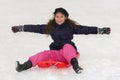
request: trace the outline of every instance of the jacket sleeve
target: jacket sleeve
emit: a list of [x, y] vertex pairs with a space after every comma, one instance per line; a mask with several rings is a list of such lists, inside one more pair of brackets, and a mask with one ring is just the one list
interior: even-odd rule
[[77, 25], [77, 28], [73, 29], [73, 33], [76, 34], [87, 34], [85, 35], [90, 34], [97, 34], [98, 32], [98, 28], [94, 26], [87, 26], [81, 25]]
[[31, 32], [38, 33], [45, 34], [45, 29], [46, 25], [42, 24], [44, 25], [24, 25], [24, 30], [23, 28], [24, 32]]

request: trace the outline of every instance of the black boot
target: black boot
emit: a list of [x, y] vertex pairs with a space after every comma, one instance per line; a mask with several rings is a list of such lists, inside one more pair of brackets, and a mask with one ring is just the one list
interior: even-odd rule
[[80, 73], [83, 71], [83, 67], [82, 69], [78, 64], [78, 60], [76, 58], [72, 58], [71, 60], [71, 64], [75, 72], [79, 74]]
[[32, 67], [32, 62], [29, 60], [27, 61], [23, 64], [20, 64], [18, 60], [17, 63], [16, 71], [20, 72], [28, 69]]

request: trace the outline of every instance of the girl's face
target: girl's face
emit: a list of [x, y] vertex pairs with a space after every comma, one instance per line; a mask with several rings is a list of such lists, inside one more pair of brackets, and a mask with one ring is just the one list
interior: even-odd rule
[[58, 25], [62, 25], [65, 21], [67, 18], [65, 15], [59, 12], [54, 15], [55, 21]]

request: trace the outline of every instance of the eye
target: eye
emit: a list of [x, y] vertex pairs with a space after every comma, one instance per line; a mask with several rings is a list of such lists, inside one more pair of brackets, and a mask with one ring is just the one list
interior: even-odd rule
[[60, 18], [63, 18], [63, 16], [60, 16]]
[[59, 16], [54, 16], [57, 18], [59, 18]]

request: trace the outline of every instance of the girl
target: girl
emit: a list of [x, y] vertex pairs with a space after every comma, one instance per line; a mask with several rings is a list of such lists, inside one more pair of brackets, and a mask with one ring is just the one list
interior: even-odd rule
[[108, 27], [100, 28], [91, 26], [87, 26], [79, 25], [74, 21], [69, 18], [69, 13], [63, 8], [56, 8], [53, 14], [55, 14], [54, 15], [53, 19], [49, 20], [49, 22], [45, 25], [26, 25], [20, 26], [22, 25], [17, 26], [13, 26], [12, 29], [12, 30], [14, 33], [23, 31], [26, 32], [32, 32], [44, 34], [50, 35], [52, 37], [53, 41], [50, 45], [50, 50], [46, 50], [42, 52], [40, 52], [34, 55], [29, 57], [27, 61], [22, 64], [18, 63], [20, 62], [18, 60], [17, 63], [16, 71], [20, 72], [36, 66], [38, 62], [40, 62], [50, 60], [60, 61], [70, 63], [72, 65], [73, 69], [76, 73], [82, 73], [80, 72], [84, 69], [79, 66], [76, 53], [77, 53], [77, 48], [74, 43], [74, 42], [70, 41], [73, 39], [73, 35], [76, 34], [110, 34], [110, 28]]

